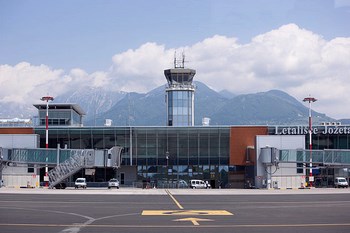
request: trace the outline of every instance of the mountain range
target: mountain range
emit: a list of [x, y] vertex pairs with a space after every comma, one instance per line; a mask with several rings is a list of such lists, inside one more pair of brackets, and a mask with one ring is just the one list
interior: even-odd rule
[[[200, 82], [194, 82], [196, 87], [195, 96], [195, 125], [201, 125], [203, 117], [210, 118], [210, 125], [299, 125], [308, 123], [308, 109], [305, 105], [288, 94], [278, 90], [273, 90], [252, 94], [235, 95], [226, 91], [222, 92], [217, 92]], [[55, 99], [60, 102], [78, 103], [86, 112], [86, 116], [84, 120], [84, 125], [89, 126], [99, 126], [104, 125], [106, 119], [111, 119], [114, 126], [166, 126], [166, 118], [165, 85], [154, 89], [147, 93], [142, 94], [138, 93], [114, 92], [110, 92], [96, 88], [77, 92], [70, 95], [64, 95]], [[334, 122], [335, 120], [321, 113], [313, 112], [313, 121], [315, 124], [323, 122]]]
[[[210, 125], [299, 125], [308, 124], [308, 108], [302, 103], [285, 92], [278, 90], [273, 90], [251, 94], [235, 95], [227, 91], [216, 92], [204, 84], [198, 81], [194, 83], [196, 87], [195, 96], [195, 125], [202, 125], [202, 118], [210, 118]], [[154, 89], [147, 93], [133, 93], [109, 91], [101, 88], [87, 88], [55, 97], [54, 103], [74, 103], [79, 104], [86, 113], [83, 121], [85, 126], [101, 126], [105, 124], [106, 119], [112, 120], [112, 126], [166, 126], [165, 84]], [[20, 106], [1, 107], [0, 117], [8, 117], [12, 112], [12, 117], [21, 117], [32, 116], [36, 109], [32, 106]], [[341, 121], [345, 123], [350, 120], [336, 120], [325, 115], [325, 114], [312, 111], [313, 123], [318, 124], [322, 122], [330, 122]], [[21, 116], [13, 116], [13, 113], [18, 113], [20, 108]]]

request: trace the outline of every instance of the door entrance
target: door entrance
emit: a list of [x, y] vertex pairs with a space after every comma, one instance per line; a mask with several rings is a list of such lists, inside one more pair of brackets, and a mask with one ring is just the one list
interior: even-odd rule
[[210, 180], [211, 189], [212, 188], [216, 188], [216, 184], [215, 180]]
[[125, 181], [125, 173], [123, 172], [121, 173], [120, 174], [120, 184], [123, 185], [124, 185]]

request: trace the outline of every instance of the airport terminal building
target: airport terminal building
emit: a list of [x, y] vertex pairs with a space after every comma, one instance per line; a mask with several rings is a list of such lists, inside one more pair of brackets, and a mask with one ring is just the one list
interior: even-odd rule
[[[201, 126], [179, 127], [170, 126], [158, 127], [108, 127], [60, 126], [50, 125], [48, 138], [49, 148], [104, 150], [117, 146], [122, 147], [120, 165], [118, 169], [107, 166], [103, 163], [90, 168], [82, 168], [69, 179], [73, 180], [77, 177], [86, 177], [89, 182], [102, 182], [116, 176], [123, 186], [146, 180], [155, 184], [166, 182], [175, 182], [179, 180], [201, 179], [209, 181], [212, 187], [220, 188], [243, 188], [247, 187], [266, 188], [298, 188], [307, 181], [308, 177], [310, 151], [308, 147], [307, 126]], [[334, 178], [338, 176], [349, 178], [350, 158], [350, 126], [340, 125], [320, 125], [313, 127], [312, 144], [314, 186], [325, 187], [332, 187]], [[20, 147], [45, 148], [45, 126], [19, 128], [15, 127], [7, 128], [0, 128], [2, 148], [16, 148]], [[43, 167], [28, 163], [24, 170], [30, 173], [29, 176], [36, 175], [36, 179], [43, 181]], [[265, 148], [278, 148], [278, 165], [272, 159], [268, 161], [263, 156]], [[6, 170], [14, 169], [10, 163], [3, 170], [3, 178], [6, 186]], [[49, 165], [52, 170], [56, 165]], [[29, 138], [25, 138], [26, 135], [33, 135]]]
[[[56, 174], [59, 167], [70, 155], [61, 156], [64, 151], [88, 151], [89, 156], [94, 156], [93, 161], [87, 166], [82, 166], [63, 177], [70, 182], [79, 177], [86, 177], [88, 182], [105, 182], [114, 177], [118, 178], [121, 184], [130, 186], [140, 182], [148, 181], [155, 187], [165, 187], [164, 184], [175, 184], [181, 180], [201, 179], [209, 182], [213, 188], [300, 188], [310, 184], [317, 187], [333, 187], [334, 178], [339, 176], [350, 179], [350, 125], [325, 124], [312, 127], [312, 150], [309, 150], [308, 125], [278, 126], [194, 126], [194, 87], [191, 82], [196, 71], [175, 65], [175, 69], [164, 70], [168, 83], [166, 90], [167, 114], [167, 126], [96, 126], [92, 127], [84, 126], [82, 120], [85, 113], [78, 104], [56, 103], [34, 105], [38, 110], [38, 118], [33, 125], [10, 127], [4, 124], [0, 128], [1, 159], [0, 176], [6, 186], [21, 186], [29, 183], [37, 188], [44, 180], [46, 163], [51, 173]], [[121, 148], [117, 155], [118, 166], [111, 165], [109, 150], [115, 147]], [[44, 152], [46, 144], [46, 106], [48, 106], [48, 150]], [[39, 155], [46, 156], [46, 162], [41, 161]], [[47, 153], [51, 153], [52, 164]], [[60, 168], [60, 173], [65, 169]]]

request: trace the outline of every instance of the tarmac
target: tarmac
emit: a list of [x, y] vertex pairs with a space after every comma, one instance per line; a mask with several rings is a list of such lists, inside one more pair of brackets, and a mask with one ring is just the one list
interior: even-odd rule
[[127, 187], [122, 187], [119, 189], [95, 188], [77, 189], [69, 187], [65, 189], [49, 189], [45, 187], [33, 188], [18, 188], [0, 187], [0, 194], [10, 194], [8, 193], [17, 194], [75, 194], [80, 195], [84, 194], [97, 195], [168, 195], [168, 191], [173, 195], [280, 195], [303, 194], [313, 194], [311, 195], [320, 194], [350, 194], [350, 188], [341, 188], [337, 189], [333, 188], [321, 188], [299, 189], [160, 189], [154, 188], [146, 189]]

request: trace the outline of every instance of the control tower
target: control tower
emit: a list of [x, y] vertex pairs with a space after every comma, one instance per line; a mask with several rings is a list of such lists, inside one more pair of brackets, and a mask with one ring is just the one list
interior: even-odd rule
[[192, 83], [194, 75], [197, 74], [195, 70], [186, 68], [184, 67], [185, 59], [184, 53], [182, 56], [182, 61], [176, 60], [176, 54], [174, 60], [174, 68], [170, 69], [164, 70], [164, 74], [167, 80], [166, 94], [167, 116], [167, 126], [194, 126], [194, 97], [195, 87]]

